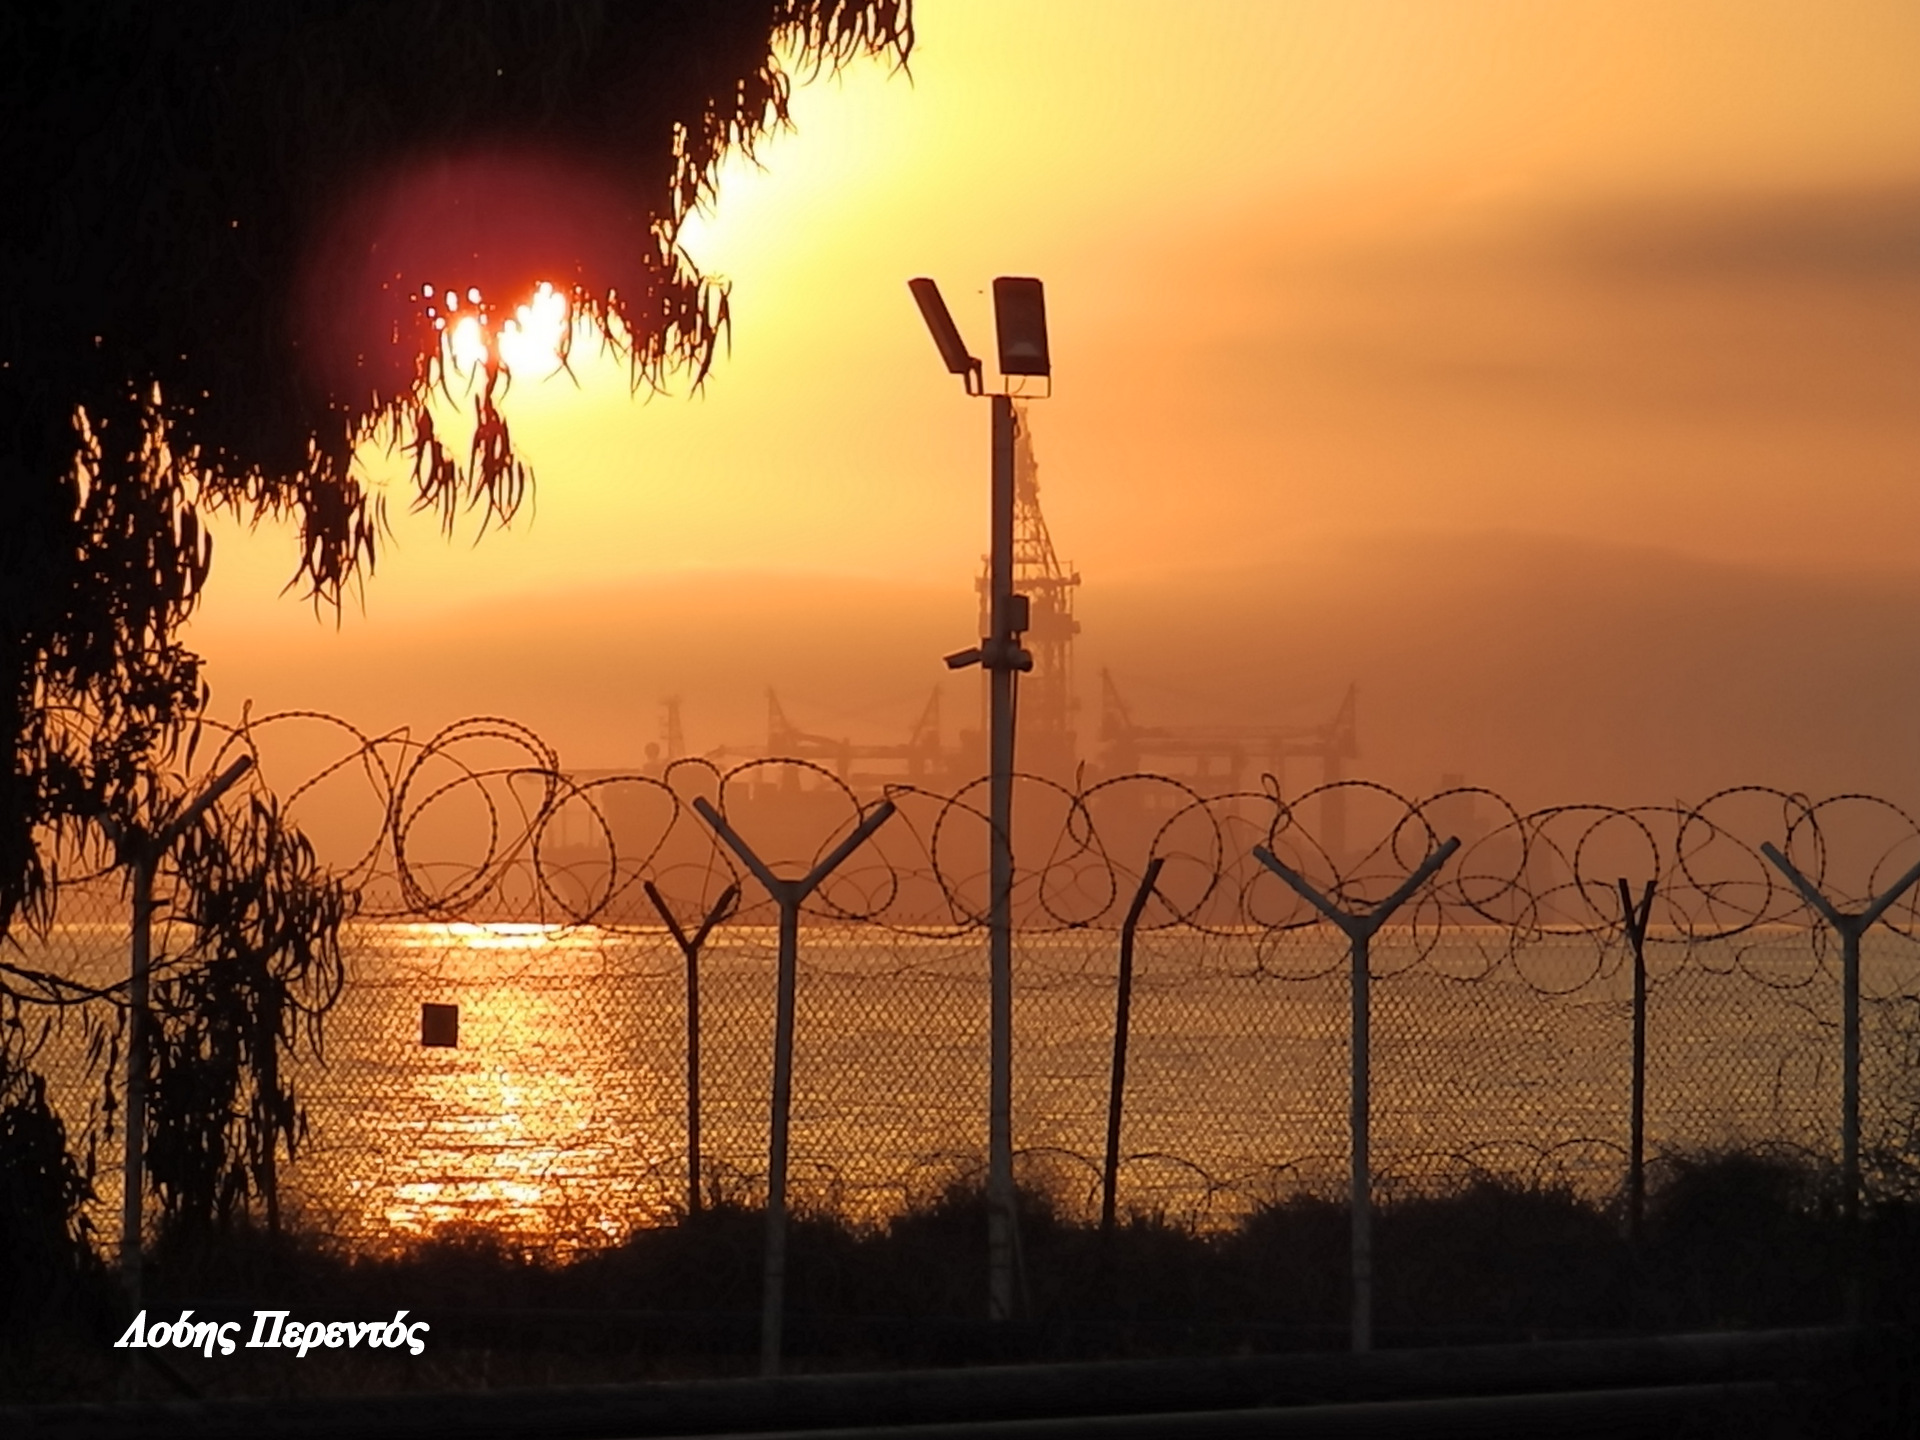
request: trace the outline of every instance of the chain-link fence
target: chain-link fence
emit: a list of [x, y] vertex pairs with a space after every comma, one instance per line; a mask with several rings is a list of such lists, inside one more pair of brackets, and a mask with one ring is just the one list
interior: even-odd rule
[[[1464, 843], [1374, 939], [1370, 957], [1372, 1173], [1377, 1196], [1430, 1191], [1482, 1176], [1566, 1186], [1599, 1201], [1625, 1194], [1632, 1132], [1634, 952], [1618, 881], [1655, 884], [1644, 948], [1644, 1133], [1647, 1158], [1719, 1147], [1780, 1147], [1836, 1164], [1842, 1152], [1843, 979], [1839, 941], [1759, 847], [1765, 841], [1848, 914], [1890, 888], [1920, 852], [1920, 832], [1890, 805], [1741, 790], [1690, 808], [1514, 811], [1483, 791], [1412, 801], [1357, 783], [1308, 794], [1202, 796], [1165, 777], [1125, 776], [1077, 789], [1026, 778], [1017, 797], [1013, 1128], [1019, 1174], [1071, 1213], [1097, 1214], [1112, 1091], [1120, 928], [1151, 858], [1165, 862], [1138, 919], [1116, 1184], [1119, 1208], [1215, 1227], [1292, 1193], [1338, 1190], [1348, 1170], [1352, 1003], [1347, 937], [1252, 853], [1262, 845], [1336, 907], [1375, 905], [1451, 835]], [[680, 763], [657, 775], [567, 776], [525, 731], [484, 721], [428, 741], [356, 740], [300, 785], [273, 763], [274, 725], [262, 721], [231, 740], [344, 866], [363, 899], [344, 936], [345, 979], [314, 1034], [299, 1029], [289, 1073], [304, 1116], [301, 1144], [278, 1174], [286, 1208], [313, 1230], [370, 1249], [462, 1222], [559, 1249], [607, 1240], [700, 1204], [764, 1193], [775, 990], [775, 907], [688, 806], [700, 794], [791, 874], [850, 832], [864, 799], [818, 768], [786, 762]], [[898, 784], [895, 815], [808, 903], [799, 943], [790, 1191], [795, 1203], [877, 1220], [984, 1171], [988, 1013], [983, 792]], [[9, 980], [75, 1144], [96, 1155], [99, 1231], [114, 1235], [128, 922], [124, 877], [97, 857], [94, 872], [65, 882], [53, 929], [11, 941]], [[1867, 937], [1861, 961], [1861, 1149], [1868, 1186], [1906, 1187], [1917, 1155], [1920, 959], [1912, 894], [1902, 893]], [[741, 891], [689, 960], [645, 890], [649, 881], [689, 940], [731, 884]], [[157, 976], [184, 963], [190, 937], [177, 908], [156, 937]], [[318, 801], [345, 782], [375, 795], [364, 814]]]

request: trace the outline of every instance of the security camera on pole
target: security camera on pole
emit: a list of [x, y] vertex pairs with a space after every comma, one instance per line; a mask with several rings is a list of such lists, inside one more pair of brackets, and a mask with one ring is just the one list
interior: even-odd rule
[[[989, 574], [989, 633], [974, 647], [944, 657], [951, 670], [981, 664], [990, 676], [989, 818], [990, 822], [990, 1029], [988, 1161], [989, 1316], [995, 1320], [1011, 1319], [1014, 1307], [1014, 1207], [1011, 1116], [1012, 982], [1011, 923], [1012, 850], [1011, 835], [1015, 674], [1032, 669], [1032, 657], [1020, 642], [1029, 622], [1028, 596], [1013, 593], [1014, 471], [1014, 397], [1003, 385], [1018, 376], [1051, 380], [1043, 285], [1032, 277], [1000, 277], [992, 282], [1002, 391], [991, 395], [991, 536]], [[962, 377], [968, 395], [985, 395], [981, 362], [969, 352], [933, 280], [919, 277], [908, 283], [948, 370]]]

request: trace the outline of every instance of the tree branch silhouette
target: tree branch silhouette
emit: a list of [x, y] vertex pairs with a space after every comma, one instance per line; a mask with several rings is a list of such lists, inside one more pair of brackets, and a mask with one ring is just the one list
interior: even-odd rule
[[627, 355], [634, 384], [658, 386], [678, 370], [703, 378], [728, 325], [727, 294], [701, 274], [677, 242], [681, 221], [713, 192], [719, 162], [788, 122], [792, 73], [911, 48], [910, 0], [728, 0], [642, 5], [556, 0], [282, 7], [188, 0], [158, 8], [88, 0], [70, 6], [9, 7], [0, 21], [0, 123], [14, 140], [0, 156], [0, 268], [11, 290], [0, 328], [0, 866], [0, 936], [21, 912], [43, 924], [52, 916], [47, 840], [123, 805], [187, 732], [208, 697], [199, 661], [177, 638], [209, 575], [208, 511], [295, 519], [301, 534], [296, 576], [323, 603], [375, 564], [382, 508], [353, 471], [355, 448], [380, 435], [412, 454], [417, 503], [451, 521], [465, 508], [510, 518], [530, 483], [497, 403], [510, 378], [492, 331], [476, 404], [476, 443], [462, 458], [434, 431], [427, 401], [444, 374], [432, 284], [483, 287], [498, 306], [542, 278]]

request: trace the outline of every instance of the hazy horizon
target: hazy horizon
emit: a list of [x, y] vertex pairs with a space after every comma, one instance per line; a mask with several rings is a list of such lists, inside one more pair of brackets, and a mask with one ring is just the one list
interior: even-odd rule
[[[1920, 763], [1906, 729], [1920, 705], [1920, 578], [1821, 578], [1640, 548], [1513, 534], [1402, 533], [1323, 545], [1274, 565], [1116, 581], [1084, 577], [1076, 662], [1081, 758], [1099, 760], [1099, 669], [1109, 666], [1137, 721], [1153, 724], [1307, 724], [1329, 719], [1349, 683], [1359, 686], [1361, 755], [1348, 774], [1427, 794], [1453, 773], [1526, 804], [1667, 802], [1746, 782], [1818, 794], [1865, 789], [1910, 806], [1920, 795]], [[469, 714], [503, 714], [536, 728], [571, 767], [639, 769], [661, 734], [663, 700], [679, 698], [690, 751], [764, 744], [768, 686], [801, 728], [863, 743], [903, 741], [935, 685], [942, 689], [945, 741], [978, 722], [978, 680], [946, 673], [939, 656], [969, 640], [976, 621], [970, 575], [941, 586], [845, 577], [689, 572], [542, 596], [509, 596], [377, 623], [349, 613], [249, 647], [238, 625], [213, 637], [227, 658], [212, 671], [216, 714], [323, 706], [372, 731], [408, 725], [417, 737]]]

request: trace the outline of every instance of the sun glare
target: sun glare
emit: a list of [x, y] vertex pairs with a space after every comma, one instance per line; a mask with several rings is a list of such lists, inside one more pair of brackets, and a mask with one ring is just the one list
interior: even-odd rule
[[564, 927], [538, 923], [512, 922], [445, 922], [412, 927], [418, 932], [415, 942], [425, 948], [461, 947], [471, 950], [536, 950], [559, 944], [565, 949], [569, 934]]
[[503, 359], [516, 371], [543, 377], [560, 369], [563, 347], [571, 320], [571, 308], [566, 297], [556, 292], [550, 284], [542, 281], [530, 302], [518, 306], [513, 317], [502, 325], [500, 344]]
[[509, 374], [539, 380], [560, 371], [574, 314], [567, 296], [542, 281], [528, 301], [517, 306], [509, 317], [497, 321], [478, 288], [437, 290], [424, 285], [421, 297], [437, 331], [442, 333], [444, 358], [456, 374], [470, 375], [496, 356]]
[[447, 337], [447, 350], [456, 369], [462, 371], [470, 371], [484, 364], [490, 354], [478, 318], [469, 314], [458, 320]]

